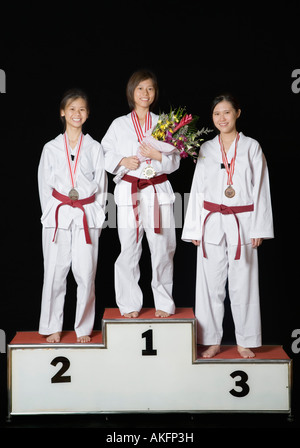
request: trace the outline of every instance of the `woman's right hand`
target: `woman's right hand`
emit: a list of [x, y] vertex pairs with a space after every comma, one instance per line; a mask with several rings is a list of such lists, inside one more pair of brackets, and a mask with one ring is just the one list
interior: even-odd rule
[[128, 169], [131, 170], [135, 170], [139, 167], [140, 163], [140, 162], [137, 156], [128, 156], [130, 157], [125, 157], [120, 161], [119, 165], [123, 166]]

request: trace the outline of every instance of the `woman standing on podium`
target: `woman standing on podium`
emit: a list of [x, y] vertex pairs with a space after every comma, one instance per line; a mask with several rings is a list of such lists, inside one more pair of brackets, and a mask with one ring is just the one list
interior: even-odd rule
[[230, 95], [222, 95], [215, 98], [212, 108], [212, 119], [220, 135], [202, 145], [195, 171], [182, 236], [183, 240], [193, 242], [197, 247], [196, 309], [198, 343], [207, 346], [201, 356], [209, 358], [219, 353], [223, 331], [222, 326], [224, 311], [225, 288], [227, 280], [238, 350], [241, 356], [245, 358], [256, 356], [250, 348], [261, 346], [261, 333], [257, 249], [262, 243], [263, 239], [273, 238], [273, 224], [267, 164], [259, 143], [236, 129], [236, 121], [242, 112], [236, 100]]
[[[121, 252], [115, 263], [115, 285], [116, 301], [122, 315], [129, 318], [137, 317], [143, 305], [143, 294], [138, 283], [140, 275], [139, 265], [142, 249], [142, 236], [146, 233], [151, 255], [152, 267], [152, 287], [157, 317], [166, 317], [175, 312], [175, 307], [172, 296], [173, 282], [173, 258], [176, 245], [175, 228], [173, 212], [173, 205], [175, 198], [171, 185], [167, 178], [168, 174], [178, 169], [180, 162], [179, 152], [167, 155], [142, 142], [145, 136], [157, 123], [159, 117], [151, 111], [158, 97], [158, 87], [155, 75], [147, 70], [141, 70], [133, 73], [128, 82], [126, 92], [130, 113], [114, 120], [110, 126], [101, 143], [104, 149], [106, 171], [116, 175], [114, 179], [117, 183], [114, 193], [115, 200], [118, 207], [118, 232], [121, 245]], [[137, 155], [138, 148], [146, 161], [141, 162]]]
[[107, 177], [104, 166], [104, 155], [100, 144], [87, 134], [83, 135], [82, 128], [89, 115], [88, 100], [85, 93], [76, 88], [65, 93], [60, 105], [60, 115], [65, 127], [65, 132], [46, 144], [43, 149], [38, 170], [38, 183], [42, 213], [43, 235], [44, 277], [39, 333], [47, 336], [48, 342], [60, 342], [63, 323], [63, 311], [66, 288], [66, 278], [71, 266], [77, 285], [77, 303], [75, 321], [75, 330], [78, 342], [88, 342], [94, 325], [95, 303], [95, 280], [98, 252], [98, 242], [105, 215], [104, 211], [107, 193]]

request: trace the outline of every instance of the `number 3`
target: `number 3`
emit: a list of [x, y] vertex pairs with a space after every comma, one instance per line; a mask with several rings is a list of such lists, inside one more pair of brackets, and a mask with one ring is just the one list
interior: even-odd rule
[[246, 383], [248, 379], [248, 376], [244, 371], [238, 370], [233, 372], [229, 375], [233, 378], [234, 378], [238, 376], [240, 377], [240, 380], [235, 382], [235, 386], [241, 387], [241, 391], [236, 391], [234, 388], [229, 391], [231, 395], [232, 395], [236, 397], [244, 397], [249, 393], [250, 389], [248, 384]]

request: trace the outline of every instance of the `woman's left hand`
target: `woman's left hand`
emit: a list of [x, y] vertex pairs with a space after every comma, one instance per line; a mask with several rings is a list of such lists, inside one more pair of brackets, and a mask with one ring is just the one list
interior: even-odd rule
[[252, 238], [251, 240], [252, 244], [252, 248], [256, 248], [260, 246], [262, 244], [263, 240], [263, 238]]
[[141, 142], [139, 150], [141, 155], [146, 158], [149, 159], [153, 159], [161, 162], [162, 160], [162, 153], [154, 148], [150, 145], [143, 142]]

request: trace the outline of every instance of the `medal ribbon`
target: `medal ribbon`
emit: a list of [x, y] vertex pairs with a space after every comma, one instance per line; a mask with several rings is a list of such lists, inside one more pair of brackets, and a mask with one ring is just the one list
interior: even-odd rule
[[66, 131], [64, 134], [64, 138], [66, 154], [68, 165], [70, 176], [73, 189], [75, 186], [75, 176], [77, 168], [79, 157], [80, 152], [82, 144], [83, 139], [83, 135], [81, 132], [79, 144], [77, 149], [77, 153], [76, 153], [74, 166], [72, 171], [72, 165], [71, 160], [70, 153], [68, 149], [68, 145]]
[[[145, 137], [142, 128], [135, 110], [134, 109], [131, 113], [131, 116], [132, 120], [138, 140], [141, 143]], [[145, 134], [152, 126], [152, 118], [150, 112], [147, 112], [147, 114], [145, 120]]]
[[222, 140], [219, 134], [219, 140], [222, 156], [223, 163], [225, 167], [228, 177], [227, 181], [227, 185], [232, 185], [233, 183], [232, 178], [233, 178], [235, 163], [237, 151], [237, 146], [239, 138], [239, 133], [237, 133], [235, 144], [235, 150], [233, 158], [231, 160], [230, 166], [229, 166], [227, 157]]

